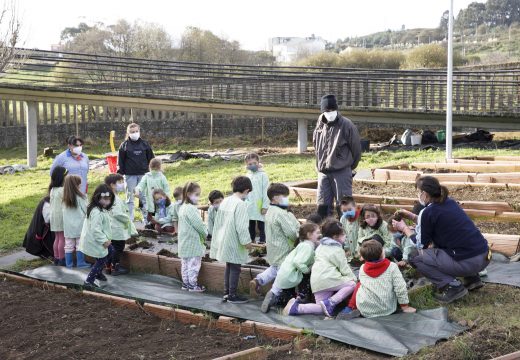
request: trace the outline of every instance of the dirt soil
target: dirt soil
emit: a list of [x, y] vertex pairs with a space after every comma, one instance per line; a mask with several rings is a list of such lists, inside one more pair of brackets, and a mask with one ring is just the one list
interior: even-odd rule
[[0, 359], [36, 359], [40, 360], [81, 359], [210, 359], [261, 345], [276, 345], [256, 339], [245, 340], [239, 336], [191, 325], [186, 325], [164, 320], [137, 310], [116, 307], [103, 300], [85, 296], [72, 291], [57, 292], [35, 288], [10, 281], [0, 281]]

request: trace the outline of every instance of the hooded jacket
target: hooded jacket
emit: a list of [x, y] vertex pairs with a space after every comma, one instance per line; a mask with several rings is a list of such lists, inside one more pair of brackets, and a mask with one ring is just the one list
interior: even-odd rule
[[338, 115], [334, 121], [328, 122], [323, 114], [319, 116], [316, 127], [313, 134], [313, 142], [316, 154], [316, 167], [319, 172], [329, 172], [342, 170], [348, 168], [355, 169], [360, 161], [361, 155], [361, 148], [360, 137], [356, 126], [347, 118], [338, 113]]

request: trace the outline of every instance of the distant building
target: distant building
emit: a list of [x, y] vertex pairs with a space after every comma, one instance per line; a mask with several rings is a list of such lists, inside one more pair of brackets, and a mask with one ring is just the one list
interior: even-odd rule
[[301, 56], [307, 56], [325, 50], [326, 41], [320, 37], [316, 37], [314, 34], [309, 37], [304, 38], [298, 37], [276, 37], [268, 39], [268, 49], [276, 59], [277, 62], [282, 63], [290, 63], [296, 60]]

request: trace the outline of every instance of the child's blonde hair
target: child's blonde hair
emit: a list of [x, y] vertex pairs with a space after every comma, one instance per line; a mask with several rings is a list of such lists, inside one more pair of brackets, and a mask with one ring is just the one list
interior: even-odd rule
[[249, 153], [245, 156], [244, 160], [246, 163], [251, 160], [257, 160], [259, 163], [260, 159], [260, 158], [258, 154], [254, 153]]
[[162, 165], [162, 161], [160, 159], [154, 158], [150, 161], [149, 168], [150, 166], [150, 170], [161, 170]]

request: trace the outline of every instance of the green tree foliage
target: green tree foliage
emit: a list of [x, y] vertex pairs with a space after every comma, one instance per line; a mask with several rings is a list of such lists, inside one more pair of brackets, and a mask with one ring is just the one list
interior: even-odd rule
[[[442, 68], [447, 66], [447, 49], [438, 44], [431, 44], [429, 45], [423, 45], [415, 48], [408, 53], [405, 63], [403, 67], [408, 69], [431, 68]], [[464, 59], [459, 54], [455, 53], [454, 56], [454, 66], [459, 66], [464, 64]]]
[[401, 51], [378, 50], [353, 49], [351, 50], [340, 54], [324, 51], [310, 56], [300, 61], [297, 65], [305, 66], [328, 67], [357, 68], [386, 69], [399, 69], [406, 59], [404, 55]]

